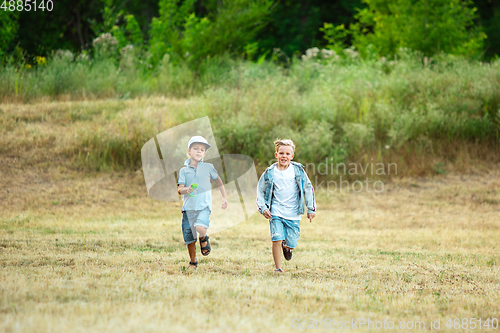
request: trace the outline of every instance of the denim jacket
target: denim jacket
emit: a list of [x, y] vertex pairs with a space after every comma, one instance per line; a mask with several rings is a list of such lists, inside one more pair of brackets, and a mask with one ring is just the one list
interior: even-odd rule
[[[304, 214], [304, 203], [308, 209], [307, 213], [316, 213], [316, 207], [314, 189], [306, 173], [302, 164], [296, 162], [290, 161], [290, 165], [294, 167], [295, 175], [295, 179], [299, 189], [299, 214]], [[271, 210], [271, 205], [273, 193], [273, 171], [278, 163], [275, 163], [267, 168], [260, 178], [258, 183], [257, 194], [257, 208], [261, 214], [267, 209]]]

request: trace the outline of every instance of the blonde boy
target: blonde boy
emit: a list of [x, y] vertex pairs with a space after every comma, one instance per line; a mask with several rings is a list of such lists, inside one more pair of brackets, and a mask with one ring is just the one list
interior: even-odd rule
[[311, 223], [316, 213], [316, 205], [313, 187], [302, 165], [293, 161], [295, 146], [292, 140], [285, 140], [277, 139], [274, 143], [277, 162], [268, 167], [259, 179], [257, 194], [257, 207], [259, 211], [265, 218], [270, 220], [270, 227], [273, 257], [275, 265], [275, 273], [283, 273], [281, 266], [281, 253], [282, 251], [286, 260], [290, 260], [292, 256], [292, 250], [296, 248], [300, 234], [300, 225], [301, 215], [305, 212], [304, 205], [308, 207], [307, 216]]

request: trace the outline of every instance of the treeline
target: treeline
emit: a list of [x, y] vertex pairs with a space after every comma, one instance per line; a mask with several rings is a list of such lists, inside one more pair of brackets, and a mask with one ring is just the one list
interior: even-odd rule
[[500, 54], [500, 2], [489, 0], [357, 0], [350, 1], [328, 0], [299, 1], [295, 0], [141, 0], [120, 1], [114, 0], [89, 1], [77, 0], [38, 0], [34, 11], [34, 1], [23, 0], [19, 1], [4, 1], [0, 13], [0, 56], [4, 63], [23, 63], [33, 66], [39, 64], [36, 57], [48, 57], [58, 50], [66, 50], [97, 58], [95, 43], [101, 34], [110, 33], [116, 42], [108, 52], [117, 52], [133, 48], [135, 55], [152, 67], [157, 66], [167, 55], [170, 62], [186, 64], [196, 72], [202, 61], [220, 55], [231, 55], [257, 61], [275, 56], [285, 64], [312, 47], [326, 48], [338, 52], [350, 48], [360, 53], [361, 57], [377, 56], [393, 57], [401, 47], [421, 51], [426, 57], [441, 53], [461, 55], [471, 58], [488, 60]]

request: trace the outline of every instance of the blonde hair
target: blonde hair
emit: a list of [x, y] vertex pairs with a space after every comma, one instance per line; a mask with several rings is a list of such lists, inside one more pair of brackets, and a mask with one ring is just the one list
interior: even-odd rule
[[292, 140], [288, 139], [278, 139], [274, 141], [275, 149], [276, 153], [277, 151], [278, 153], [279, 147], [284, 146], [288, 146], [292, 147], [293, 151], [295, 151], [295, 146]]

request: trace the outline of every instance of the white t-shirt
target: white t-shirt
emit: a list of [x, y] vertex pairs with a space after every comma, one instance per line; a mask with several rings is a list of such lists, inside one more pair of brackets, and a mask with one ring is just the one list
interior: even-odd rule
[[294, 167], [290, 164], [287, 169], [282, 171], [275, 167], [273, 171], [273, 178], [274, 182], [273, 195], [271, 206], [271, 215], [281, 217], [290, 220], [301, 220], [301, 216], [299, 213], [299, 208], [298, 204], [299, 198], [299, 189], [297, 183], [296, 185]]

